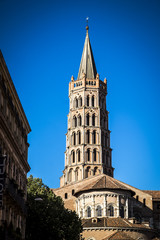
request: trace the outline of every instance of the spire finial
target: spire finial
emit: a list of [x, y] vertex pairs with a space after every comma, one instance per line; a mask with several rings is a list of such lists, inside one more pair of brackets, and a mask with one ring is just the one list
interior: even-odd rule
[[88, 23], [89, 17], [86, 17], [86, 30], [88, 34], [88, 30], [89, 28]]

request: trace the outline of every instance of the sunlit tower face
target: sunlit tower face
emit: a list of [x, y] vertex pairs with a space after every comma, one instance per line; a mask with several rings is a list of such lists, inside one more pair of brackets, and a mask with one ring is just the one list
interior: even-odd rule
[[88, 33], [88, 25], [86, 28], [86, 36], [77, 80], [76, 81], [72, 75], [71, 81], [69, 84], [69, 90], [70, 110], [68, 116], [68, 130], [66, 136], [65, 168], [63, 172], [63, 176], [61, 178], [61, 186], [72, 182], [76, 182], [89, 177], [103, 173], [113, 177], [113, 171], [111, 155], [110, 140], [110, 132], [108, 128], [108, 112], [106, 109], [107, 80], [101, 81], [97, 72]]

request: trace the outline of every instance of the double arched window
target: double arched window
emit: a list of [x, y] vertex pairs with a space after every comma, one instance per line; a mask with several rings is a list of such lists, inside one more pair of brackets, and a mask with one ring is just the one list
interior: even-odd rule
[[74, 100], [74, 106], [75, 108], [82, 107], [82, 97], [80, 96], [77, 100], [77, 96]]

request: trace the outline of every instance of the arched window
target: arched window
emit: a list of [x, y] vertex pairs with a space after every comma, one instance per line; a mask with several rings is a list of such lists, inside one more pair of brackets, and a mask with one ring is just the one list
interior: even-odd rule
[[73, 145], [76, 145], [76, 133], [74, 131], [73, 136]]
[[80, 150], [78, 148], [77, 152], [78, 158], [78, 162], [80, 162]]
[[90, 149], [87, 149], [87, 161], [90, 161]]
[[96, 149], [94, 149], [93, 152], [93, 160], [96, 161], [97, 159], [97, 155], [96, 157], [97, 153]]
[[108, 209], [109, 213], [109, 216], [114, 216], [114, 208], [111, 204]]
[[82, 107], [82, 97], [80, 97], [79, 100], [79, 107]]
[[96, 144], [96, 130], [94, 130], [93, 133], [92, 137], [93, 135], [93, 144]]
[[81, 120], [81, 116], [79, 114], [78, 119], [78, 126], [81, 126], [82, 125]]
[[73, 118], [73, 127], [77, 127], [77, 117], [75, 115]]
[[75, 181], [78, 181], [78, 168], [76, 168], [75, 175]]
[[79, 130], [78, 135], [78, 144], [81, 144], [81, 132]]
[[87, 106], [89, 106], [89, 94], [87, 97]]
[[70, 169], [69, 172], [69, 182], [72, 182], [72, 175], [73, 169]]
[[92, 97], [92, 107], [94, 107], [95, 103], [95, 99], [93, 95]]
[[76, 97], [75, 103], [77, 109], [78, 107], [78, 99]]
[[89, 126], [89, 119], [90, 117], [88, 113], [86, 116], [86, 125]]
[[85, 170], [85, 178], [88, 178], [90, 170], [90, 167], [87, 167]]
[[93, 173], [93, 175], [97, 175], [98, 171], [98, 169], [99, 168], [95, 167]]
[[86, 140], [89, 145], [90, 142], [90, 132], [91, 131], [87, 130], [86, 135]]
[[102, 215], [102, 209], [100, 205], [98, 205], [96, 209], [96, 211], [97, 217], [103, 216]]
[[72, 161], [72, 163], [75, 163], [75, 152], [73, 150], [71, 153]]
[[92, 126], [95, 126], [95, 114], [93, 114], [92, 117]]
[[91, 217], [91, 207], [89, 205], [87, 208], [87, 217]]

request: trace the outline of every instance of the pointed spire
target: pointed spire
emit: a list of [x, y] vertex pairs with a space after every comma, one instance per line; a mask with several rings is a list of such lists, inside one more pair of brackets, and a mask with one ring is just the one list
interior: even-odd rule
[[89, 31], [88, 23], [87, 21], [86, 32], [86, 36], [83, 51], [80, 66], [78, 76], [77, 80], [78, 79], [82, 79], [85, 72], [86, 78], [91, 79], [95, 79], [96, 77], [97, 72], [94, 59], [90, 42], [89, 38], [88, 29]]

